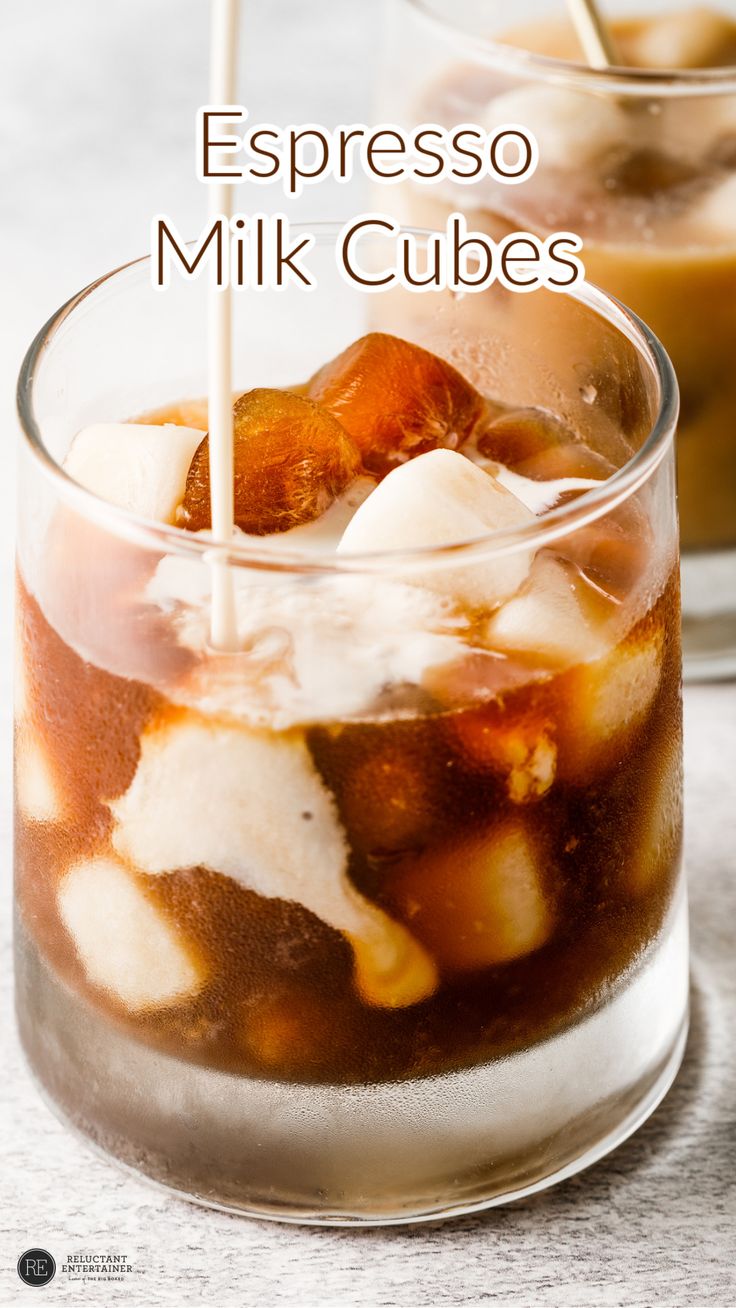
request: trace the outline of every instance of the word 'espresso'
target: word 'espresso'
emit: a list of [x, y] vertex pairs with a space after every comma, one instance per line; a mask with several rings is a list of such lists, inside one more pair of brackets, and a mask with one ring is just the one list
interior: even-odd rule
[[[344, 225], [336, 239], [335, 254], [338, 271], [347, 282], [374, 293], [400, 286], [416, 292], [448, 289], [460, 292], [481, 292], [496, 282], [510, 290], [522, 293], [542, 288], [561, 292], [585, 276], [583, 265], [576, 256], [583, 243], [573, 232], [557, 232], [543, 240], [528, 232], [512, 232], [497, 242], [482, 232], [470, 231], [462, 214], [451, 214], [444, 231], [426, 234], [406, 230], [383, 214], [366, 214]], [[246, 216], [239, 213], [229, 220], [223, 215], [215, 219], [197, 242], [185, 243], [165, 216], [154, 217], [152, 233], [152, 276], [155, 289], [167, 289], [173, 269], [188, 280], [198, 277], [207, 266], [216, 287], [282, 290], [294, 285], [310, 290], [318, 284], [306, 262], [317, 241], [313, 233], [301, 231], [293, 237], [285, 214]]]
[[435, 123], [422, 123], [409, 132], [391, 123], [371, 127], [357, 123], [332, 130], [313, 124], [280, 128], [272, 124], [258, 124], [248, 128], [241, 136], [225, 131], [223, 126], [244, 123], [248, 116], [244, 106], [204, 106], [198, 111], [196, 126], [196, 171], [200, 182], [234, 184], [246, 181], [258, 184], [281, 182], [286, 196], [300, 196], [305, 186], [331, 177], [339, 182], [349, 182], [357, 168], [373, 182], [390, 185], [404, 181], [432, 185], [443, 181], [464, 185], [488, 176], [505, 185], [518, 185], [532, 176], [540, 159], [535, 137], [519, 124], [504, 124], [489, 130], [468, 122], [447, 129]]

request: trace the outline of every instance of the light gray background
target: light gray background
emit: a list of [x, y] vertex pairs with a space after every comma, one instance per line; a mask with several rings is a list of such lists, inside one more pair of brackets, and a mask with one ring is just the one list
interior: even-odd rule
[[[8, 929], [3, 934], [4, 1017], [10, 1046], [1, 1082], [3, 1171], [0, 1198], [0, 1305], [26, 1302], [36, 1294], [75, 1305], [325, 1305], [517, 1305], [521, 1308], [648, 1307], [729, 1308], [736, 1302], [735, 1259], [736, 907], [736, 688], [732, 685], [687, 691], [687, 857], [692, 893], [694, 1023], [684, 1069], [664, 1105], [635, 1138], [590, 1172], [532, 1201], [450, 1224], [382, 1232], [316, 1231], [240, 1221], [165, 1197], [90, 1155], [57, 1124], [32, 1089], [11, 1034]], [[206, 99], [207, 0], [1, 0], [0, 15], [0, 402], [3, 443], [0, 489], [3, 606], [0, 699], [3, 733], [0, 822], [7, 909], [10, 897], [9, 706], [9, 601], [12, 525], [13, 386], [22, 353], [37, 328], [64, 299], [98, 274], [145, 250], [151, 214], [168, 210], [184, 231], [199, 231], [207, 201], [192, 175], [193, 110]], [[255, 120], [335, 122], [370, 117], [370, 83], [379, 47], [380, 2], [371, 0], [246, 0], [240, 91]], [[53, 1283], [44, 1292], [23, 1287], [14, 1272], [17, 1255], [34, 1244], [49, 1249], [58, 1259], [81, 1251], [126, 1253], [138, 1272], [122, 1285]], [[307, 193], [297, 208], [300, 217], [347, 218], [360, 207], [356, 193], [324, 186]], [[280, 195], [268, 189], [253, 198], [238, 194], [242, 207], [280, 207]]]

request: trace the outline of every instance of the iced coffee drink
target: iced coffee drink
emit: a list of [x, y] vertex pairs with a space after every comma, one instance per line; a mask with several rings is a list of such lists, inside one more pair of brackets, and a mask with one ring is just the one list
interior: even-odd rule
[[[18, 564], [17, 859], [20, 1027], [33, 1071], [61, 1114], [108, 1153], [173, 1189], [238, 1210], [310, 1220], [391, 1221], [472, 1207], [535, 1188], [595, 1157], [637, 1125], [667, 1088], [681, 1055], [686, 999], [685, 905], [680, 870], [680, 677], [678, 576], [670, 446], [675, 403], [666, 363], [612, 304], [586, 289], [580, 296], [443, 298], [430, 334], [412, 296], [383, 305], [370, 330], [317, 357], [313, 341], [282, 339], [283, 367], [266, 337], [234, 402], [236, 537], [228, 558], [235, 591], [238, 648], [226, 653], [209, 647], [212, 549], [206, 404], [173, 391], [163, 405], [146, 379], [125, 418], [109, 402], [82, 424], [71, 417], [52, 457], [30, 422], [30, 477], [51, 478], [53, 492], [23, 528]], [[563, 388], [607, 359], [609, 393], [631, 397], [627, 429], [605, 408]], [[143, 271], [127, 294], [148, 295]], [[309, 370], [288, 374], [301, 350]], [[32, 412], [55, 402], [53, 387]]]
[[[603, 73], [589, 70], [563, 5], [520, 6], [510, 25], [508, 7], [469, 3], [461, 12], [443, 0], [403, 0], [406, 28], [398, 55], [419, 44], [417, 84], [393, 112], [410, 120], [442, 123], [523, 124], [536, 135], [541, 159], [535, 176], [523, 185], [505, 187], [489, 181], [446, 191], [416, 187], [404, 211], [412, 222], [441, 227], [449, 210], [463, 209], [471, 226], [498, 236], [519, 228], [544, 235], [563, 229], [581, 234], [587, 277], [632, 307], [663, 341], [675, 365], [683, 400], [678, 439], [679, 501], [685, 569], [686, 655], [693, 672], [726, 672], [736, 660], [736, 384], [732, 362], [736, 340], [736, 18], [717, 8], [670, 6], [665, 14], [609, 22], [622, 70]], [[445, 39], [419, 19], [427, 11], [446, 22]], [[465, 20], [475, 45], [465, 39]], [[424, 59], [424, 43], [435, 55]]]

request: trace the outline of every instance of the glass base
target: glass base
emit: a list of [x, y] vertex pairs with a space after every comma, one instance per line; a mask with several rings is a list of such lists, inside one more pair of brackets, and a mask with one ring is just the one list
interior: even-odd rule
[[736, 673], [736, 549], [711, 553], [685, 554], [682, 561], [683, 645], [684, 675], [686, 682], [709, 681], [733, 677]]
[[328, 1086], [256, 1081], [180, 1061], [137, 1042], [57, 980], [20, 927], [18, 938], [18, 1010], [21, 1038], [30, 1066], [51, 1109], [87, 1142], [128, 1169], [189, 1200], [241, 1215], [316, 1225], [388, 1225], [449, 1217], [518, 1199], [573, 1175], [615, 1148], [649, 1116], [671, 1085], [682, 1059], [687, 1031], [687, 904], [682, 894], [664, 929], [634, 974], [582, 1022], [537, 1046], [497, 1062], [433, 1078], [378, 1085]]

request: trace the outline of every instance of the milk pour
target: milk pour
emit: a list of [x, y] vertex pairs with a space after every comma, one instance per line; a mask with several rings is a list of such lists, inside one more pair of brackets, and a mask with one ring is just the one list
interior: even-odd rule
[[[219, 289], [212, 283], [208, 298], [208, 351], [209, 461], [212, 533], [218, 542], [226, 546], [232, 541], [234, 530], [234, 470], [232, 392], [232, 293], [229, 285]], [[232, 105], [235, 98], [236, 58], [239, 0], [212, 0], [210, 39], [210, 104]], [[231, 651], [237, 649], [237, 629], [234, 580], [232, 572], [217, 551], [212, 551], [212, 593], [210, 623], [210, 643], [215, 650]], [[229, 220], [232, 213], [232, 187], [218, 180], [209, 187], [210, 219], [223, 215]]]

